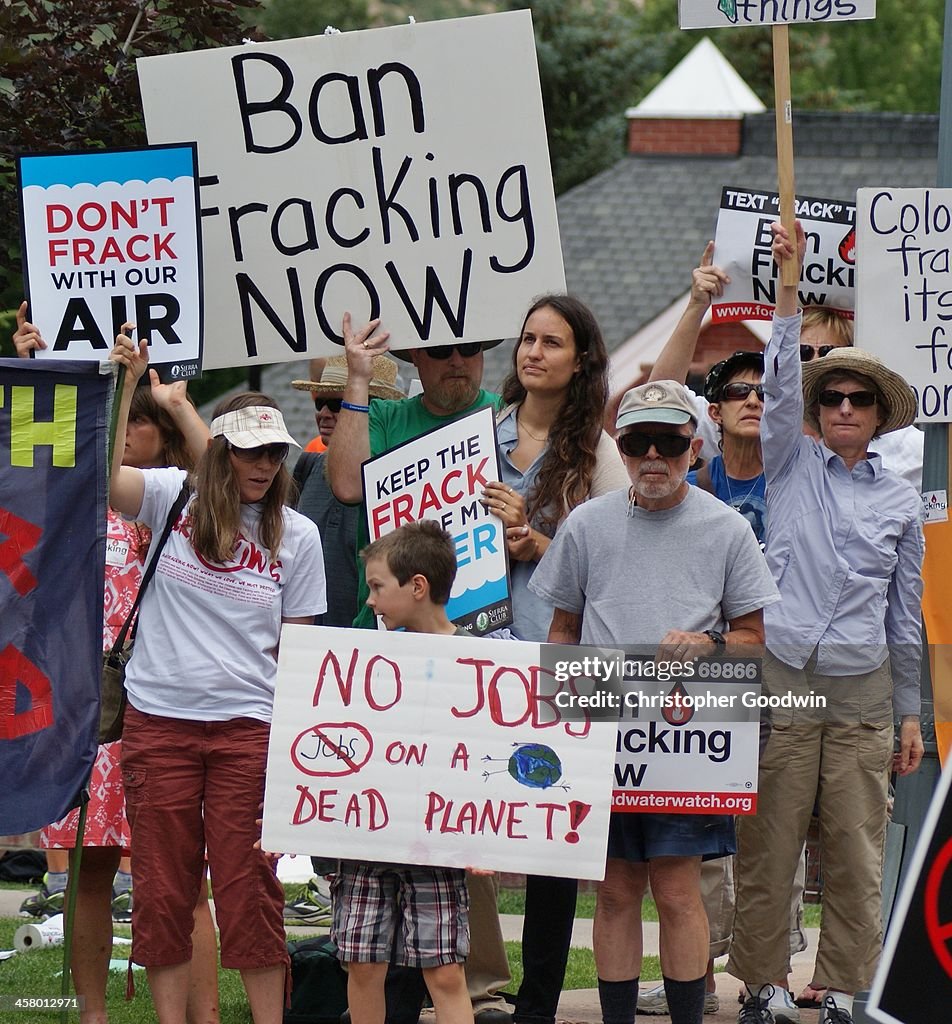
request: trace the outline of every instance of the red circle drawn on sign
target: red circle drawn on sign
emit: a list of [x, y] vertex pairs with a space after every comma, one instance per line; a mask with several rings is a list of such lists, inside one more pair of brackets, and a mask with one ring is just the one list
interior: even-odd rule
[[952, 861], [952, 837], [940, 849], [927, 875], [924, 893], [924, 913], [926, 932], [936, 958], [949, 978], [952, 978], [952, 920], [941, 922], [939, 914], [939, 900], [941, 887], [945, 873]]
[[[373, 742], [369, 731], [357, 722], [327, 722], [310, 727], [297, 736], [291, 745], [291, 760], [301, 772], [314, 777], [339, 777], [355, 774], [368, 762], [373, 749]], [[299, 745], [307, 739], [314, 739], [323, 744], [340, 760], [341, 766], [336, 769], [325, 769], [317, 770], [308, 763], [311, 759], [299, 752]], [[366, 751], [361, 759], [344, 752], [339, 744], [329, 738], [329, 734], [337, 733], [339, 737], [344, 730], [356, 732], [366, 743]]]

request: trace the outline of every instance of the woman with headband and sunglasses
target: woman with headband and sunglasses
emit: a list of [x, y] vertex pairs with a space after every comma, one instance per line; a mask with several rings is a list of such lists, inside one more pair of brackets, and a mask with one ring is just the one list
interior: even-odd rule
[[[890, 769], [906, 776], [917, 769], [924, 751], [919, 727], [923, 534], [921, 500], [913, 486], [883, 467], [875, 438], [913, 423], [916, 397], [905, 380], [872, 355], [847, 347], [802, 363], [796, 285], [782, 285], [765, 358], [762, 444], [768, 496], [767, 559], [783, 601], [766, 609], [765, 695], [808, 697], [803, 707], [770, 709], [772, 730], [760, 765], [758, 815], [741, 819], [738, 827], [737, 906], [729, 972], [746, 983], [749, 995], [738, 1019], [745, 1024], [796, 1023], [800, 1016], [786, 990], [790, 965], [787, 938], [788, 896], [816, 798], [818, 803], [824, 882], [824, 925], [816, 960], [814, 986], [827, 989], [820, 1020], [825, 1024], [851, 1024], [852, 994], [870, 986], [882, 945], [881, 882]], [[804, 254], [805, 240], [799, 221], [795, 243], [781, 225], [774, 225], [774, 257], [779, 265]], [[804, 415], [819, 433], [819, 442], [799, 432]], [[893, 716], [900, 718], [899, 752], [893, 756]]]
[[[283, 923], [284, 894], [268, 855], [256, 849], [281, 626], [283, 622], [312, 623], [326, 608], [320, 533], [313, 523], [285, 505], [292, 483], [284, 463], [293, 440], [274, 401], [256, 392], [227, 398], [216, 407], [207, 448], [195, 470], [195, 488], [167, 539], [152, 582], [142, 600], [136, 645], [125, 676], [129, 702], [124, 722], [122, 766], [134, 852], [133, 961], [146, 967], [159, 1024], [184, 1023], [191, 954], [192, 912], [201, 882], [205, 850], [214, 884], [222, 967], [240, 969], [255, 1024], [280, 1024], [289, 963]], [[122, 465], [119, 445], [111, 474], [111, 504], [120, 514], [146, 522], [158, 538], [188, 476], [177, 469], [142, 470]], [[148, 366], [148, 344], [119, 335], [112, 357], [127, 367], [117, 430], [123, 436], [134, 384]]]
[[[513, 631], [522, 640], [545, 642], [554, 607], [527, 588], [534, 571], [568, 512], [586, 500], [628, 486], [628, 477], [613, 440], [602, 428], [608, 394], [606, 349], [594, 314], [579, 299], [554, 293], [537, 299], [527, 313], [513, 352], [512, 368], [502, 387], [503, 409], [496, 418], [501, 480], [485, 487], [484, 503], [505, 525], [509, 553], [514, 618]], [[522, 953], [524, 977], [516, 998], [513, 1020], [518, 1024], [554, 1024], [565, 971], [574, 920], [577, 891], [577, 880], [533, 875], [527, 877]]]

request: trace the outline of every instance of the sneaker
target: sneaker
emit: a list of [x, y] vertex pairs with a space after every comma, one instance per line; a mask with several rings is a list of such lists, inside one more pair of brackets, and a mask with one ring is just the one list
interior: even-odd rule
[[[648, 990], [639, 993], [637, 1004], [637, 1012], [646, 1015], [669, 1015], [664, 985], [662, 984]], [[717, 1012], [719, 1008], [719, 1000], [716, 993], [705, 993], [703, 1013], [708, 1014]]]
[[330, 895], [322, 886], [322, 880], [313, 878], [289, 895], [284, 906], [284, 923], [288, 925], [329, 925], [332, 917]]
[[827, 996], [824, 1000], [821, 1014], [819, 1020], [819, 1024], [853, 1024], [853, 1018], [850, 1011], [838, 1006], [835, 1002], [833, 997]]
[[47, 887], [45, 874], [43, 884], [38, 892], [26, 898], [22, 903], [19, 909], [19, 917], [42, 919], [63, 912], [65, 900], [65, 892], [61, 890], [54, 892], [50, 892]]
[[800, 1013], [789, 990], [771, 985], [772, 992], [768, 999], [769, 1009], [776, 1024], [800, 1024]]
[[131, 890], [126, 890], [118, 893], [114, 891], [113, 898], [111, 903], [112, 911], [112, 918], [113, 922], [123, 924], [129, 924], [132, 920], [132, 911], [133, 899]]
[[773, 995], [774, 987], [769, 985], [760, 987], [755, 995], [749, 988], [748, 997], [744, 1002], [737, 1018], [737, 1024], [775, 1024], [775, 1019], [769, 1006], [769, 998]]

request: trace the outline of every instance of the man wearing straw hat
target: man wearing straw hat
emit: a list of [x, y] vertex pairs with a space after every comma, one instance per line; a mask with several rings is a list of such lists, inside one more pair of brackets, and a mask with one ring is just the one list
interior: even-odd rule
[[[749, 995], [738, 1018], [740, 1024], [797, 1024], [800, 1015], [787, 990], [789, 893], [815, 800], [819, 806], [824, 882], [824, 926], [816, 959], [815, 984], [827, 989], [820, 1024], [852, 1024], [852, 994], [870, 986], [882, 945], [881, 901], [882, 861], [890, 769], [904, 776], [916, 770], [923, 754], [920, 724], [922, 501], [912, 484], [884, 468], [874, 439], [913, 423], [917, 403], [907, 382], [872, 355], [854, 348], [835, 349], [819, 360], [801, 364], [796, 286], [781, 286], [765, 360], [765, 402], [761, 431], [768, 504], [766, 556], [783, 601], [766, 609], [765, 694], [781, 698], [791, 693], [803, 704], [769, 709], [772, 729], [760, 766], [758, 814], [739, 821], [735, 931], [728, 971], [746, 982]], [[779, 265], [796, 255], [787, 231], [775, 224], [774, 256]], [[803, 415], [819, 434], [819, 442], [800, 433]], [[899, 752], [893, 755], [893, 717], [900, 719]], [[801, 256], [806, 242], [798, 222], [797, 243]]]
[[[299, 458], [293, 473], [300, 493], [297, 510], [315, 522], [320, 530], [324, 552], [325, 577], [329, 582], [327, 611], [323, 617], [323, 625], [350, 627], [357, 612], [358, 579], [356, 557], [358, 506], [343, 504], [335, 498], [326, 477], [326, 452], [314, 453], [305, 452]], [[293, 388], [311, 393], [314, 400], [316, 421], [321, 439], [328, 444], [335, 430], [348, 378], [346, 356], [327, 358], [319, 381], [292, 381]], [[368, 394], [370, 400], [398, 400], [407, 397], [397, 385], [397, 365], [384, 355], [373, 358]]]

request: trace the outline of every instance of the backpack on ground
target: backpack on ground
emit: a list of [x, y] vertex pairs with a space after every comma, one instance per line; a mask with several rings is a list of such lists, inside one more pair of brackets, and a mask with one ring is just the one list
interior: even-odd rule
[[347, 975], [337, 957], [337, 947], [329, 936], [319, 936], [288, 943], [292, 976], [291, 1007], [284, 1012], [284, 1024], [339, 1024], [340, 1015], [347, 1009]]

